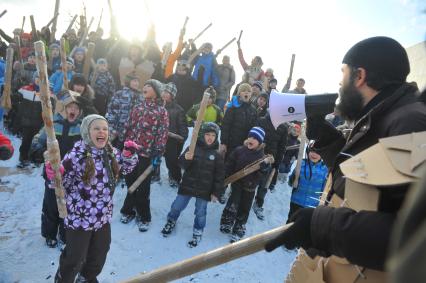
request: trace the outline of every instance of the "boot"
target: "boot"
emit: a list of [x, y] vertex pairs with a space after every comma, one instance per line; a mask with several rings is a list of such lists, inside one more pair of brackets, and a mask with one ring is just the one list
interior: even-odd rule
[[168, 220], [161, 232], [162, 233], [164, 237], [168, 237], [173, 231], [175, 227], [176, 223], [176, 222], [172, 220]]
[[203, 231], [194, 229], [193, 238], [188, 243], [188, 247], [192, 248], [198, 246], [198, 245], [202, 238], [202, 232]]
[[135, 215], [132, 215], [122, 214], [121, 219], [120, 217], [120, 222], [124, 224], [127, 224], [135, 218]]
[[263, 207], [259, 207], [256, 202], [254, 202], [252, 208], [258, 219], [263, 221], [264, 220], [264, 216]]

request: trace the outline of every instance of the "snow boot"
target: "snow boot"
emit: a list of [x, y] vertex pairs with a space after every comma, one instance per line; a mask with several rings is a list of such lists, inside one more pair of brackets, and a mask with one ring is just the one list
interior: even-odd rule
[[245, 233], [245, 225], [237, 223], [236, 223], [233, 228], [233, 230], [230, 238], [230, 242], [232, 243], [238, 241], [244, 237]]
[[220, 231], [225, 234], [227, 234], [231, 233], [232, 227], [232, 225], [227, 223], [228, 224], [221, 224], [220, 227]]
[[120, 222], [124, 224], [127, 224], [135, 218], [135, 215], [132, 215], [122, 214], [121, 219], [120, 217]]
[[172, 220], [168, 220], [161, 232], [162, 233], [164, 237], [168, 237], [173, 231], [175, 227], [176, 223], [176, 222]]
[[150, 222], [146, 221], [143, 221], [140, 219], [137, 220], [137, 225], [140, 232], [144, 232], [148, 231], [150, 226]]
[[24, 161], [20, 161], [17, 166], [18, 168], [22, 169], [26, 168], [30, 165], [30, 161], [26, 160], [22, 160]]
[[91, 280], [89, 280], [84, 277], [80, 274], [78, 274], [77, 279], [76, 277], [75, 283], [99, 283], [99, 281], [95, 278]]
[[194, 229], [193, 236], [193, 238], [187, 243], [188, 247], [192, 248], [197, 247], [202, 238], [202, 232], [203, 231]]
[[169, 183], [170, 187], [174, 188], [178, 188], [179, 184], [179, 182], [171, 178], [169, 178]]
[[52, 239], [46, 238], [46, 243], [49, 248], [53, 248], [57, 247], [58, 243], [59, 242], [55, 239]]
[[264, 218], [264, 214], [263, 210], [264, 211], [263, 207], [259, 207], [256, 202], [254, 202], [252, 208], [258, 219], [263, 221], [265, 217]]

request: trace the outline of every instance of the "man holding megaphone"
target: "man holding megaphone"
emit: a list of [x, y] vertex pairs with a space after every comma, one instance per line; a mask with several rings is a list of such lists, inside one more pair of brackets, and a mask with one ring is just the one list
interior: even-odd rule
[[[307, 277], [320, 274], [319, 279], [308, 282], [354, 282], [361, 277], [364, 282], [386, 282], [386, 274], [383, 270], [393, 224], [409, 185], [405, 183], [390, 186], [386, 181], [392, 176], [384, 176], [382, 180], [366, 189], [366, 186], [350, 187], [349, 176], [343, 176], [341, 163], [376, 144], [383, 138], [426, 131], [426, 107], [415, 95], [417, 89], [405, 81], [410, 71], [409, 61], [405, 49], [396, 41], [387, 37], [372, 37], [359, 42], [350, 49], [343, 58], [341, 87], [339, 93], [339, 102], [336, 107], [339, 114], [346, 120], [355, 124], [347, 139], [329, 123], [325, 121], [325, 114], [333, 111], [333, 95], [306, 96], [286, 95], [273, 93], [270, 98], [271, 116], [275, 126], [285, 121], [298, 120], [307, 117], [307, 138], [315, 140], [314, 148], [323, 158], [330, 170], [329, 179], [325, 189], [324, 205], [315, 208], [303, 208], [296, 212], [289, 221], [294, 223], [291, 227], [266, 245], [266, 250], [271, 251], [283, 244], [287, 249], [302, 247], [310, 256], [319, 255], [327, 258], [320, 262], [316, 256], [314, 265], [309, 265], [311, 260], [302, 251], [294, 265], [287, 282], [305, 282]], [[386, 161], [386, 157], [367, 164], [374, 173], [383, 174], [381, 165]], [[361, 206], [370, 201], [369, 197], [372, 190], [378, 199], [374, 206], [368, 208]], [[357, 171], [366, 168], [363, 159], [359, 159]], [[362, 178], [368, 178], [371, 172], [363, 172]], [[355, 208], [354, 203], [362, 204]]]

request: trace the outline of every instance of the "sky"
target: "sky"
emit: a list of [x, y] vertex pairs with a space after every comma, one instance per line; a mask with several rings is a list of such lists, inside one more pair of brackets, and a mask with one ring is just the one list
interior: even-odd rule
[[[272, 68], [278, 81], [278, 89], [282, 88], [289, 74], [291, 54], [296, 54], [293, 76], [292, 89], [297, 78], [302, 77], [307, 81], [305, 87], [309, 93], [337, 92], [341, 76], [341, 61], [346, 51], [357, 42], [372, 36], [389, 36], [399, 41], [405, 48], [426, 40], [426, 5], [420, 0], [328, 0], [316, 1], [301, 0], [297, 1], [283, 0], [244, 1], [234, 0], [199, 1], [195, 0], [111, 0], [121, 34], [128, 39], [143, 39], [150, 23], [155, 24], [158, 43], [160, 47], [166, 42], [172, 41], [175, 47], [185, 16], [189, 17], [185, 39], [193, 37], [210, 23], [214, 24], [196, 42], [197, 46], [210, 41], [216, 51], [243, 30], [241, 44], [247, 63], [256, 55], [261, 56], [264, 62], [263, 69]], [[7, 9], [7, 14], [0, 18], [0, 27], [11, 35], [13, 28], [21, 27], [23, 15], [27, 17], [24, 30], [30, 31], [29, 15], [34, 15], [38, 30], [53, 17], [55, 0], [2, 0], [0, 10]], [[109, 30], [109, 12], [107, 0], [61, 0], [58, 29], [61, 33], [66, 29], [73, 15], [82, 13], [85, 4], [88, 18], [93, 16], [95, 20], [91, 30], [96, 29], [102, 9], [103, 15], [101, 25], [107, 34]], [[237, 46], [234, 42], [217, 58], [220, 64], [223, 55], [229, 55], [236, 72], [237, 82], [241, 79], [243, 71], [238, 61]]]

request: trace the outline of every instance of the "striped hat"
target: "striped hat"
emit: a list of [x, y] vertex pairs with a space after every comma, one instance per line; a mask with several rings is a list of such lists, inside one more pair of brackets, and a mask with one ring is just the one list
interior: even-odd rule
[[261, 144], [263, 143], [265, 135], [265, 131], [260, 127], [253, 127], [249, 132], [248, 137], [251, 137], [257, 140]]

